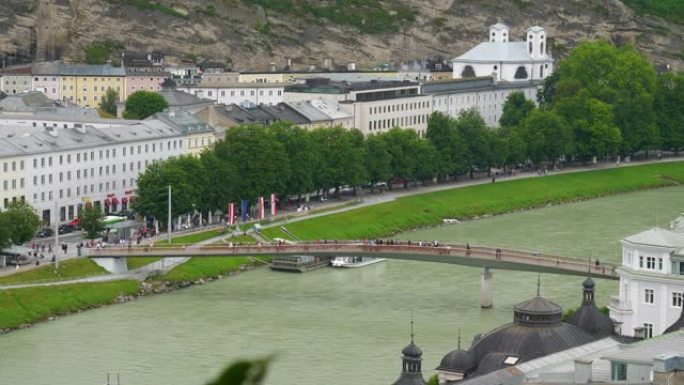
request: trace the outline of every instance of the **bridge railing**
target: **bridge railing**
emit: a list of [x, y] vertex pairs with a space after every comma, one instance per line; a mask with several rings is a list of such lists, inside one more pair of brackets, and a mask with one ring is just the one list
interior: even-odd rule
[[198, 255], [207, 254], [217, 255], [223, 252], [227, 255], [256, 253], [261, 254], [299, 253], [305, 255], [319, 252], [344, 254], [345, 252], [377, 254], [390, 254], [395, 253], [437, 255], [452, 255], [462, 257], [485, 258], [498, 261], [527, 264], [576, 271], [590, 271], [596, 275], [611, 276], [616, 276], [617, 265], [609, 263], [601, 263], [597, 261], [583, 260], [525, 250], [520, 250], [482, 246], [476, 246], [453, 244], [442, 244], [426, 242], [396, 242], [342, 241], [320, 241], [292, 244], [263, 244], [237, 245], [177, 246], [153, 248], [149, 247], [109, 248], [91, 250], [90, 256], [96, 257], [177, 254], [184, 255], [190, 255], [194, 253]]

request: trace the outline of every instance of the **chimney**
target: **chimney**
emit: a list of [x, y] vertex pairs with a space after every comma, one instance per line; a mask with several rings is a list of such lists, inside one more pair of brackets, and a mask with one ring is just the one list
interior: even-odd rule
[[272, 62], [269, 63], [269, 68], [270, 72], [276, 72], [276, 63]]
[[645, 328], [643, 327], [637, 327], [635, 328], [634, 329], [634, 338], [640, 340], [645, 339]]
[[288, 57], [286, 59], [286, 67], [289, 69], [293, 68], [292, 67], [292, 58]]
[[592, 382], [592, 361], [585, 359], [579, 358], [574, 360], [574, 384], [587, 384]]
[[356, 71], [356, 63], [354, 62], [349, 62], [347, 65], [347, 71]]
[[329, 70], [333, 69], [332, 68], [332, 59], [330, 58], [325, 58], [324, 61], [324, 69]]

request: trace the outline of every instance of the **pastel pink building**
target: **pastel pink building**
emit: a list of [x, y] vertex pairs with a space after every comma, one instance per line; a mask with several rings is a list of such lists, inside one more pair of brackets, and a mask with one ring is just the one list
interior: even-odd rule
[[143, 90], [157, 92], [161, 89], [161, 85], [165, 78], [169, 77], [168, 73], [164, 72], [162, 68], [156, 67], [126, 67], [126, 95], [130, 96], [134, 92]]

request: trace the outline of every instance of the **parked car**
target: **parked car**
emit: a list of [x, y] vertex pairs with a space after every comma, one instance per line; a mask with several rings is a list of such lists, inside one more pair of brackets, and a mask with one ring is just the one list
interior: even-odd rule
[[68, 224], [63, 224], [59, 226], [58, 230], [59, 234], [65, 234], [70, 233], [74, 231], [74, 227], [72, 225]]
[[70, 227], [71, 225], [73, 229], [79, 229], [80, 227], [79, 222], [80, 224], [80, 219], [78, 218], [76, 218], [69, 222]]
[[54, 231], [50, 228], [40, 228], [36, 234], [37, 237], [45, 238], [46, 237], [50, 237], [54, 235]]

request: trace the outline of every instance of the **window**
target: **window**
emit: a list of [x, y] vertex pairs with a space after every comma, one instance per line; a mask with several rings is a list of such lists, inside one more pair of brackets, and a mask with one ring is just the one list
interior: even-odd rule
[[661, 271], [663, 270], [663, 260], [662, 258], [658, 258], [658, 270]]
[[652, 289], [645, 289], [644, 292], [644, 303], [647, 304], [654, 304], [654, 290]]
[[672, 295], [672, 307], [681, 308], [683, 303], [683, 293], [681, 292], [673, 292]]
[[647, 257], [646, 260], [646, 269], [653, 270], [655, 270], [655, 257]]
[[615, 362], [611, 362], [611, 380], [616, 381], [625, 381], [627, 376], [626, 375], [626, 364], [624, 363]]
[[644, 258], [643, 256], [639, 256], [639, 267], [642, 268], [644, 267]]
[[644, 337], [647, 338], [652, 338], [653, 336], [653, 324], [649, 323], [645, 323], [643, 324], [644, 330]]

